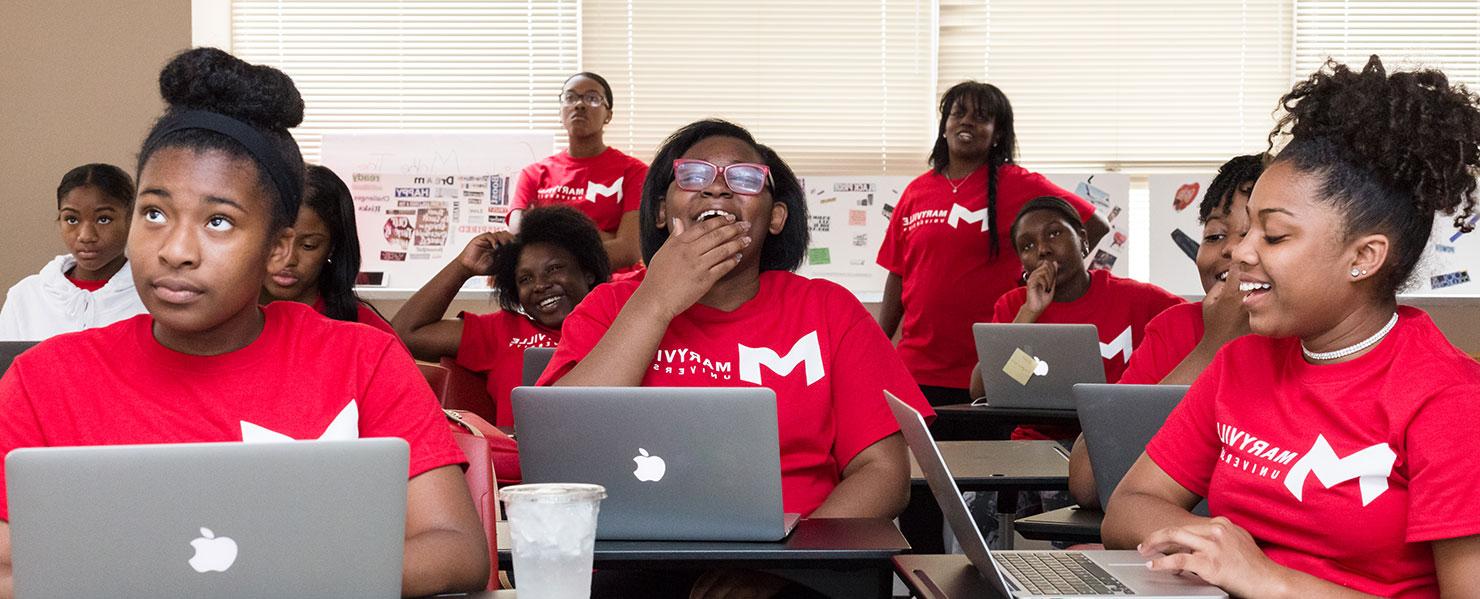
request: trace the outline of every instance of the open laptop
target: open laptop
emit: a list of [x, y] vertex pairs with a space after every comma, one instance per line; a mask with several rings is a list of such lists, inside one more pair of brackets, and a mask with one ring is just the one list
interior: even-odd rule
[[597, 539], [662, 540], [778, 541], [788, 534], [799, 518], [783, 513], [777, 412], [774, 392], [766, 388], [559, 387], [516, 387], [512, 393], [513, 408], [520, 435], [520, 459], [524, 482], [594, 483], [606, 487], [597, 526]]
[[225, 443], [15, 449], [5, 458], [15, 590], [17, 597], [394, 597], [400, 594], [406, 502], [408, 445], [400, 438], [253, 444]]
[[524, 350], [522, 357], [522, 363], [521, 384], [525, 386], [533, 386], [537, 384], [538, 380], [553, 357], [557, 348], [538, 348], [532, 347]]
[[973, 330], [986, 396], [976, 404], [1002, 407], [1070, 410], [1074, 408], [1072, 388], [1077, 383], [1105, 383], [1104, 366], [1100, 353], [1096, 326], [1087, 324], [1025, 324], [975, 323]]
[[[1142, 454], [1150, 441], [1190, 387], [1182, 385], [1080, 384], [1073, 387], [1078, 417], [1084, 434], [1101, 508], [1106, 507], [1115, 488]], [[1199, 515], [1208, 515], [1205, 500], [1192, 510]]]
[[1002, 596], [1024, 598], [1049, 597], [1061, 598], [1130, 595], [1149, 598], [1227, 597], [1223, 591], [1194, 578], [1178, 576], [1167, 572], [1152, 572], [1145, 567], [1146, 558], [1133, 551], [990, 551], [921, 416], [913, 409], [886, 391], [886, 398], [948, 524], [970, 561], [984, 580]]

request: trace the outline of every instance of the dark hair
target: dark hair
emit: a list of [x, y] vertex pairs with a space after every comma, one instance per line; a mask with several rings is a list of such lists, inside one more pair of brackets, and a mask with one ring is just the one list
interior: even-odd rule
[[1263, 172], [1268, 154], [1256, 154], [1236, 156], [1226, 162], [1220, 167], [1216, 176], [1210, 183], [1199, 206], [1199, 223], [1204, 224], [1213, 216], [1215, 210], [1222, 216], [1228, 215], [1236, 192], [1246, 183], [1254, 183]]
[[525, 210], [520, 221], [520, 232], [512, 242], [498, 247], [493, 253], [492, 273], [498, 301], [502, 309], [512, 312], [523, 311], [519, 299], [516, 273], [520, 256], [525, 248], [537, 244], [546, 244], [564, 249], [574, 256], [583, 273], [594, 278], [593, 286], [610, 280], [611, 268], [608, 256], [595, 223], [584, 213], [565, 205], [546, 205]]
[[1019, 223], [1027, 214], [1037, 211], [1053, 211], [1057, 213], [1076, 229], [1083, 229], [1084, 225], [1079, 213], [1068, 201], [1056, 196], [1041, 196], [1033, 199], [1024, 204], [1017, 214], [1010, 228], [1010, 241], [1015, 244]]
[[258, 131], [279, 154], [288, 171], [290, 183], [301, 189], [305, 177], [304, 162], [297, 144], [288, 130], [303, 122], [304, 103], [292, 80], [283, 72], [265, 65], [251, 65], [219, 49], [204, 47], [188, 50], [177, 55], [160, 71], [159, 82], [161, 96], [168, 105], [166, 113], [154, 126], [139, 153], [138, 172], [154, 153], [164, 148], [186, 148], [197, 152], [218, 151], [252, 162], [258, 173], [258, 183], [273, 202], [271, 223], [275, 229], [292, 226], [299, 208], [296, 198], [283, 198], [267, 171], [252, 156], [242, 144], [221, 133], [202, 129], [184, 129], [155, 137], [163, 121], [175, 113], [190, 110], [208, 111], [236, 119]]
[[1320, 178], [1322, 199], [1345, 214], [1345, 238], [1377, 232], [1390, 236], [1392, 267], [1379, 275], [1380, 289], [1393, 295], [1405, 284], [1417, 264], [1430, 235], [1435, 212], [1455, 215], [1455, 225], [1465, 232], [1472, 228], [1468, 221], [1475, 210], [1476, 168], [1480, 159], [1480, 114], [1476, 96], [1460, 85], [1451, 86], [1446, 76], [1438, 70], [1421, 70], [1388, 74], [1375, 54], [1358, 73], [1332, 60], [1280, 99], [1285, 113], [1268, 138], [1272, 149], [1276, 137], [1286, 133], [1292, 138], [1273, 160]]
[[772, 199], [786, 205], [789, 214], [780, 234], [768, 236], [760, 253], [760, 271], [774, 270], [793, 271], [800, 266], [807, 249], [809, 234], [805, 194], [800, 181], [792, 170], [774, 150], [757, 142], [747, 130], [736, 124], [715, 118], [694, 122], [679, 129], [666, 139], [655, 156], [644, 183], [640, 215], [640, 237], [644, 260], [650, 261], [669, 236], [669, 229], [656, 227], [659, 210], [665, 200], [669, 186], [674, 181], [673, 162], [702, 140], [712, 137], [728, 137], [736, 139], [753, 148], [770, 169]]
[[57, 190], [57, 208], [60, 209], [63, 198], [73, 190], [82, 187], [93, 187], [99, 189], [105, 196], [122, 204], [126, 211], [131, 211], [135, 200], [136, 189], [133, 181], [127, 173], [117, 166], [101, 163], [90, 163], [70, 169], [62, 178]]
[[995, 85], [969, 80], [954, 85], [945, 92], [940, 100], [938, 128], [934, 144], [928, 160], [932, 170], [944, 176], [949, 165], [949, 147], [945, 138], [947, 121], [957, 102], [970, 102], [978, 116], [985, 115], [993, 120], [994, 139], [987, 158], [987, 222], [992, 223], [989, 235], [989, 258], [995, 258], [999, 253], [999, 242], [996, 227], [998, 167], [1015, 162], [1016, 143], [1013, 114], [1010, 102], [1004, 93]]
[[361, 260], [352, 195], [347, 185], [331, 170], [325, 166], [311, 165], [306, 167], [307, 177], [304, 195], [304, 208], [313, 210], [325, 224], [329, 231], [329, 250], [326, 268], [322, 270], [317, 283], [318, 290], [325, 307], [324, 314], [334, 319], [353, 322], [358, 320], [358, 307], [361, 302], [353, 288], [360, 268]]
[[591, 79], [598, 83], [603, 89], [608, 109], [614, 109], [614, 96], [612, 88], [606, 79], [598, 74], [590, 72], [581, 72], [568, 77], [565, 81], [562, 86], [569, 84], [570, 80], [579, 77], [583, 77]]

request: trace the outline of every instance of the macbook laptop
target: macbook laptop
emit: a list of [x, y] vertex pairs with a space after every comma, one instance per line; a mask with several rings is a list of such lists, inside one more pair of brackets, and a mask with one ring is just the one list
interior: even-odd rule
[[1070, 410], [1074, 408], [1072, 388], [1077, 383], [1104, 383], [1104, 365], [1100, 355], [1098, 337], [1095, 326], [1087, 324], [1019, 324], [975, 323], [973, 330], [986, 396], [974, 404], [1003, 407]]
[[954, 535], [981, 577], [1002, 596], [1024, 598], [1049, 597], [1061, 598], [1130, 595], [1149, 598], [1226, 597], [1226, 593], [1197, 579], [1164, 572], [1152, 572], [1145, 567], [1146, 558], [1133, 551], [990, 551], [921, 416], [893, 395], [885, 392], [890, 407]]
[[[1077, 413], [1084, 435], [1102, 509], [1107, 506], [1114, 489], [1142, 454], [1150, 441], [1190, 387], [1181, 385], [1081, 384], [1074, 386], [1073, 392], [1077, 407]], [[1207, 515], [1206, 502], [1202, 502], [1192, 511], [1199, 515]]]
[[535, 386], [554, 355], [556, 348], [526, 348], [523, 353], [521, 384], [527, 386]]
[[798, 517], [783, 514], [777, 412], [774, 392], [768, 388], [556, 387], [518, 387], [512, 393], [513, 410], [519, 431], [521, 469], [525, 483], [557, 482], [592, 483], [606, 487], [607, 496], [601, 503], [597, 529], [597, 539], [667, 540], [774, 541], [785, 538]]
[[5, 457], [15, 588], [17, 597], [394, 597], [400, 594], [406, 504], [408, 445], [401, 438], [254, 444], [226, 443], [16, 449]]

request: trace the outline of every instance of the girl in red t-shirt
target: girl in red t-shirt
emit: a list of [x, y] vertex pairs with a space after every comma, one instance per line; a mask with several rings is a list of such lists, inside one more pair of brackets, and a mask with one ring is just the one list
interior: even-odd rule
[[974, 398], [967, 393], [975, 359], [970, 325], [989, 320], [995, 299], [1018, 284], [1021, 266], [1009, 240], [1000, 234], [1027, 201], [1038, 196], [1059, 196], [1071, 203], [1085, 227], [1085, 240], [1092, 248], [1109, 230], [1109, 222], [1095, 212], [1094, 205], [1014, 163], [1016, 144], [1012, 106], [1004, 93], [993, 85], [968, 80], [953, 86], [941, 97], [939, 126], [929, 161], [931, 168], [908, 185], [893, 212], [876, 260], [888, 273], [878, 324], [890, 338], [899, 330], [898, 351], [932, 405], [967, 403]]
[[[509, 392], [521, 383], [523, 350], [534, 347], [554, 347], [560, 339], [562, 323], [594, 286], [610, 280], [610, 267], [601, 240], [589, 218], [573, 209], [559, 205], [529, 209], [518, 237], [505, 232], [486, 233], [472, 239], [460, 255], [437, 274], [399, 310], [393, 322], [416, 358], [434, 362], [446, 357], [474, 372], [486, 373], [491, 406], [479, 414], [498, 426], [514, 426]], [[501, 310], [486, 314], [460, 313], [458, 318], [442, 319], [450, 304], [467, 279], [481, 275], [491, 275]]]
[[[383, 332], [321, 317], [305, 306], [285, 301], [258, 307], [263, 273], [279, 271], [288, 261], [304, 182], [304, 163], [289, 129], [303, 120], [303, 102], [290, 77], [273, 68], [248, 64], [215, 48], [198, 48], [181, 53], [165, 66], [157, 81], [169, 110], [152, 128], [139, 153], [138, 191], [128, 242], [135, 281], [149, 313], [105, 327], [53, 337], [17, 358], [0, 382], [0, 454], [20, 447], [205, 442], [272, 442], [287, 439], [401, 437], [409, 446], [402, 594], [413, 596], [480, 589], [487, 584], [490, 565], [486, 540], [459, 464], [466, 460], [450, 436], [445, 419], [406, 351]], [[0, 595], [12, 588], [8, 505], [0, 495]]]
[[[855, 297], [837, 284], [793, 275], [805, 253], [808, 239], [805, 194], [797, 177], [775, 152], [756, 143], [747, 130], [724, 121], [698, 121], [679, 130], [664, 143], [644, 187], [642, 239], [648, 266], [645, 277], [603, 284], [567, 319], [560, 344], [540, 384], [594, 386], [765, 386], [776, 393], [784, 510], [812, 517], [896, 517], [908, 500], [908, 450], [883, 395], [890, 391], [928, 416], [934, 415], [876, 323]], [[743, 575], [708, 575], [694, 586], [694, 596], [718, 597], [731, 588], [750, 587], [746, 596], [769, 596], [782, 584], [773, 577], [752, 573]]]
[[604, 128], [612, 119], [614, 108], [614, 94], [607, 80], [596, 73], [582, 72], [567, 78], [560, 95], [561, 121], [568, 138], [568, 149], [526, 167], [521, 171], [511, 205], [510, 224], [514, 232], [520, 230], [524, 211], [534, 206], [560, 204], [572, 206], [586, 214], [596, 223], [612, 266], [618, 272], [627, 272], [640, 268], [637, 212], [648, 165], [604, 143]]
[[311, 165], [306, 168], [306, 186], [302, 203], [293, 226], [294, 240], [288, 263], [265, 278], [259, 302], [292, 301], [311, 305], [321, 313], [333, 319], [366, 324], [394, 335], [395, 331], [375, 309], [356, 295], [354, 285], [359, 272], [361, 257], [351, 192], [342, 180], [326, 166]]
[[[1143, 342], [1136, 348], [1118, 383], [1189, 385], [1208, 365], [1217, 351], [1226, 343], [1249, 332], [1247, 310], [1241, 305], [1242, 294], [1237, 291], [1238, 270], [1232, 259], [1232, 250], [1248, 229], [1247, 200], [1266, 160], [1266, 154], [1236, 156], [1221, 166], [1199, 206], [1199, 220], [1204, 228], [1195, 261], [1205, 293], [1203, 302], [1172, 305], [1145, 325]], [[1079, 505], [1099, 509], [1097, 487], [1082, 434], [1076, 441], [1070, 456], [1070, 494]], [[1204, 322], [1214, 325], [1205, 329]]]
[[[1125, 368], [1130, 351], [1142, 341], [1147, 322], [1168, 307], [1183, 303], [1181, 299], [1156, 286], [1115, 276], [1105, 270], [1090, 270], [1083, 264], [1090, 248], [1077, 212], [1071, 204], [1061, 198], [1046, 196], [1030, 200], [1017, 215], [1010, 229], [1011, 238], [1026, 275], [1026, 285], [1009, 291], [996, 301], [991, 322], [1021, 323], [1092, 324], [1096, 326], [1107, 380], [1117, 380]], [[1024, 427], [1014, 430], [1013, 438], [1070, 439], [1077, 431], [1067, 427]], [[972, 393], [978, 397], [990, 397], [990, 390], [984, 390], [980, 370], [972, 369]]]
[[[1480, 514], [1473, 506], [1480, 489], [1480, 443], [1455, 425], [1473, 420], [1474, 391], [1480, 384], [1480, 365], [1449, 343], [1423, 311], [1398, 305], [1396, 293], [1408, 280], [1428, 244], [1437, 211], [1453, 215], [1458, 232], [1468, 232], [1480, 159], [1480, 110], [1476, 97], [1433, 70], [1387, 74], [1375, 55], [1360, 72], [1332, 62], [1298, 85], [1280, 101], [1286, 111], [1270, 139], [1289, 134], [1290, 139], [1261, 176], [1248, 203], [1250, 231], [1233, 252], [1253, 333], [1230, 342], [1218, 353], [1115, 491], [1102, 529], [1107, 547], [1140, 548], [1154, 570], [1193, 572], [1239, 597], [1426, 597], [1471, 595], [1480, 572]], [[1206, 497], [1213, 519], [1194, 516], [1187, 510]]]

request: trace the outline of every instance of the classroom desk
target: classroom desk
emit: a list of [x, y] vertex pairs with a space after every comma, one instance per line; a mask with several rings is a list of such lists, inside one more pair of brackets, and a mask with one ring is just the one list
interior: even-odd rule
[[935, 406], [936, 418], [931, 424], [932, 435], [939, 441], [952, 440], [989, 440], [994, 435], [1003, 435], [1019, 424], [1077, 424], [1077, 411], [1070, 409], [1045, 409], [975, 406], [968, 404]]
[[456, 593], [444, 594], [423, 598], [424, 599], [517, 599], [517, 595], [515, 590], [498, 590], [494, 591], [484, 591], [469, 593]]
[[896, 571], [914, 596], [923, 599], [1004, 599], [981, 578], [976, 569], [964, 555], [930, 555], [908, 554], [891, 558]]
[[[786, 539], [776, 542], [656, 541], [596, 541], [593, 554], [594, 566], [604, 569], [706, 569], [720, 566], [747, 569], [822, 569], [854, 572], [882, 597], [888, 597], [892, 587], [892, 570], [888, 559], [911, 548], [892, 521], [883, 519], [802, 519]], [[498, 522], [498, 555], [502, 567], [512, 569], [507, 522]]]
[[1072, 543], [1101, 543], [1100, 529], [1104, 514], [1098, 510], [1071, 506], [1018, 519], [1014, 523], [1016, 531], [1025, 538], [1034, 540], [1057, 541]]
[[[938, 443], [942, 457], [961, 491], [998, 492], [998, 525], [1007, 548], [1011, 548], [1018, 491], [1068, 490], [1068, 453], [1055, 441], [947, 441]], [[909, 504], [900, 518], [900, 527], [916, 554], [944, 553], [943, 528], [943, 515], [917, 464], [911, 454], [911, 494]]]

